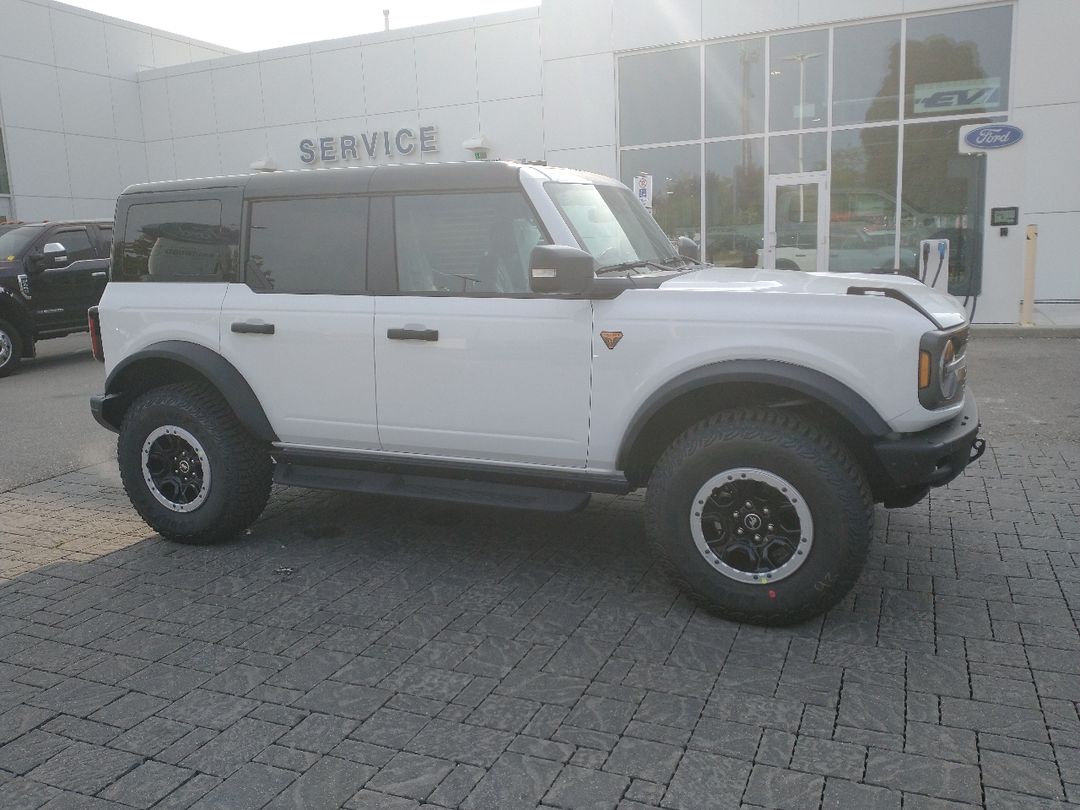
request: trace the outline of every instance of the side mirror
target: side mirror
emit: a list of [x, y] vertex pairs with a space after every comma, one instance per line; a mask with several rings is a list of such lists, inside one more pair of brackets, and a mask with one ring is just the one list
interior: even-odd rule
[[700, 248], [694, 240], [686, 236], [680, 236], [677, 243], [677, 247], [679, 255], [696, 261], [700, 261]]
[[594, 272], [595, 262], [591, 254], [576, 248], [558, 245], [540, 245], [533, 248], [530, 255], [529, 270], [530, 289], [537, 293], [557, 293], [582, 294], [590, 288], [595, 277]]
[[34, 253], [29, 256], [29, 265], [31, 272], [40, 272], [50, 268], [61, 266], [67, 263], [66, 248], [62, 243], [56, 242], [51, 242], [45, 244], [41, 253]]

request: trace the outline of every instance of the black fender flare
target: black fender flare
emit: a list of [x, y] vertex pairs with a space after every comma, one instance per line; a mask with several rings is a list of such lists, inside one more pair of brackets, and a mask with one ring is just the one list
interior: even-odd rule
[[33, 357], [36, 335], [36, 329], [31, 311], [14, 293], [7, 289], [0, 287], [0, 318], [8, 320], [19, 333], [23, 343], [23, 357]]
[[683, 373], [668, 381], [645, 400], [632, 418], [620, 444], [615, 469], [624, 470], [630, 459], [631, 454], [646, 425], [664, 407], [679, 398], [698, 389], [711, 385], [747, 383], [766, 384], [789, 389], [819, 401], [836, 412], [866, 437], [882, 437], [893, 431], [872, 406], [860, 395], [844, 384], [821, 372], [791, 363], [769, 360], [730, 360], [707, 365]]
[[259, 400], [242, 374], [227, 360], [215, 351], [201, 345], [185, 341], [171, 340], [153, 344], [125, 358], [117, 364], [107, 377], [105, 385], [105, 400], [120, 397], [124, 394], [123, 383], [127, 372], [140, 362], [151, 360], [166, 360], [186, 366], [202, 376], [219, 391], [244, 427], [257, 438], [269, 442], [278, 442], [278, 437], [273, 429]]

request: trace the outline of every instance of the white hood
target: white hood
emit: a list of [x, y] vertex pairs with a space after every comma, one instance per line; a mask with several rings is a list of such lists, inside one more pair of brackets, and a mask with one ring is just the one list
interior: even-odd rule
[[847, 295], [850, 288], [868, 288], [874, 290], [894, 290], [921, 310], [942, 330], [960, 325], [966, 320], [965, 310], [955, 298], [927, 286], [920, 281], [903, 276], [884, 274], [802, 272], [798, 271], [705, 267], [681, 275], [662, 284], [661, 289], [729, 291], [823, 295]]

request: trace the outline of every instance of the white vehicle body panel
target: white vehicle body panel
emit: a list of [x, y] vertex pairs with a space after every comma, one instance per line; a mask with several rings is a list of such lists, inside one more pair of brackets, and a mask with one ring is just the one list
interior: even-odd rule
[[[590, 377], [589, 337], [592, 321], [591, 302], [579, 299], [430, 296], [395, 295], [376, 298], [375, 351], [380, 440], [384, 451], [581, 468], [585, 466], [588, 444]], [[438, 341], [388, 340], [387, 329], [438, 329]]]
[[102, 343], [105, 356], [106, 375], [111, 373], [117, 362], [155, 343], [170, 340], [187, 341], [218, 352], [220, 348], [220, 314], [228, 283], [127, 282], [123, 283], [109, 282], [99, 304], [99, 311], [107, 314], [102, 319]]
[[[282, 442], [325, 448], [379, 449], [375, 404], [374, 346], [373, 341], [374, 297], [363, 295], [326, 295], [253, 292], [246, 284], [230, 284], [222, 307], [221, 354], [244, 376], [262, 405], [271, 424]], [[232, 333], [233, 322], [270, 323], [276, 328], [273, 335]]]

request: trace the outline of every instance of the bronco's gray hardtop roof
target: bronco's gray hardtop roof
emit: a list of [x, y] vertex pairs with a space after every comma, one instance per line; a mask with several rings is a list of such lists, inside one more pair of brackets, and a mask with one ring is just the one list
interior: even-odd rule
[[425, 191], [488, 190], [520, 188], [520, 173], [525, 164], [508, 161], [473, 161], [449, 163], [417, 163], [261, 172], [251, 174], [146, 183], [127, 187], [122, 196], [133, 194], [240, 188], [246, 197], [319, 194], [353, 194]]

